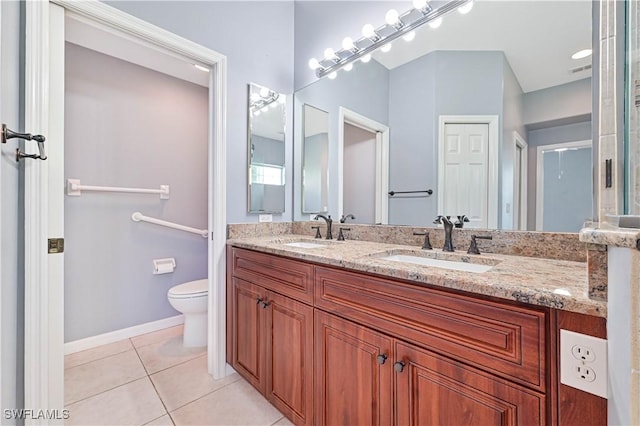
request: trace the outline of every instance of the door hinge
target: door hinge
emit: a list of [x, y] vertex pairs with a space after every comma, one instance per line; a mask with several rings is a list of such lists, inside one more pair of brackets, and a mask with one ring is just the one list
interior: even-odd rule
[[64, 238], [51, 238], [49, 239], [48, 240], [48, 254], [63, 253], [64, 251]]

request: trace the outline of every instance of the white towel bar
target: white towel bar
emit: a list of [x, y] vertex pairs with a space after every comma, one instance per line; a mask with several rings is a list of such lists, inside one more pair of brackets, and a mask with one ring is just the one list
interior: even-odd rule
[[131, 217], [133, 221], [137, 222], [142, 221], [152, 223], [158, 225], [180, 230], [200, 235], [205, 238], [208, 238], [208, 230], [204, 229], [199, 229], [166, 221], [159, 219], [146, 216], [143, 215], [139, 212], [134, 212]]
[[170, 191], [169, 185], [160, 185], [160, 189], [129, 188], [119, 187], [93, 186], [81, 185], [80, 179], [67, 179], [67, 196], [81, 196], [81, 191], [111, 192], [135, 193], [152, 194], [159, 194], [161, 199], [169, 199]]

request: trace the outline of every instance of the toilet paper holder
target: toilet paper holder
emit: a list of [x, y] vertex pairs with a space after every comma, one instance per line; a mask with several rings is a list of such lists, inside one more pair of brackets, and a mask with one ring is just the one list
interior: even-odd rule
[[176, 266], [175, 258], [164, 258], [162, 259], [153, 259], [153, 273], [154, 275], [158, 274], [162, 274], [173, 273]]

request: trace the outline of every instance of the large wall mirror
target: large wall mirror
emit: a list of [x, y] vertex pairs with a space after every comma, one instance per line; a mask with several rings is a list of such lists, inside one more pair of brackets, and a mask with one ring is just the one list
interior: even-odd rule
[[[473, 227], [577, 232], [593, 215], [591, 110], [592, 106], [591, 56], [572, 59], [574, 53], [592, 46], [592, 3], [587, 1], [477, 1], [469, 14], [449, 13], [439, 28], [419, 27], [414, 41], [395, 40], [389, 53], [377, 51], [369, 63], [356, 62], [351, 72], [339, 71], [336, 79], [319, 79], [294, 93], [294, 152], [302, 152], [304, 105], [308, 103], [329, 113], [329, 187], [328, 212], [337, 217], [351, 211], [340, 211], [342, 188], [348, 186], [347, 175], [338, 173], [340, 161], [344, 170], [352, 169], [377, 156], [337, 156], [351, 142], [349, 123], [341, 118], [340, 109], [346, 109], [389, 128], [388, 187], [384, 194], [376, 194], [388, 202], [388, 224], [430, 226], [437, 214], [469, 215]], [[301, 190], [300, 173], [294, 173], [294, 220], [309, 219], [300, 207]], [[326, 14], [339, 14], [339, 1], [327, 5]], [[302, 170], [303, 159], [299, 153], [294, 159], [294, 170]], [[562, 194], [582, 195], [579, 202]], [[543, 157], [538, 156], [539, 148], [547, 145]], [[544, 158], [545, 166], [538, 165], [538, 158]], [[561, 211], [562, 221], [556, 219]]]
[[248, 121], [248, 209], [248, 213], [283, 213], [285, 206], [285, 96], [270, 89], [254, 84], [249, 84]]

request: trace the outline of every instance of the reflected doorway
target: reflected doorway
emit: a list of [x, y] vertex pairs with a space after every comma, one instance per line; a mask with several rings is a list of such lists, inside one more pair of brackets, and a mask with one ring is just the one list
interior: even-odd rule
[[559, 144], [539, 146], [537, 150], [537, 180], [536, 203], [536, 230], [551, 232], [578, 232], [582, 227], [585, 221], [590, 219], [592, 215], [592, 141], [586, 140]]
[[388, 203], [389, 127], [342, 107], [339, 111], [339, 139], [339, 215], [348, 214], [353, 214], [357, 223], [370, 223], [388, 224]]

